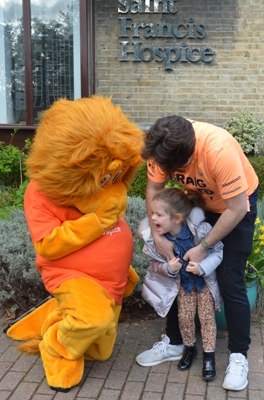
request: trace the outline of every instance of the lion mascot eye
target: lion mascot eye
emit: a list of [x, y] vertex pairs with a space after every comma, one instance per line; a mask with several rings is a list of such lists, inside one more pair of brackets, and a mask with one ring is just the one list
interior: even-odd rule
[[111, 174], [107, 174], [101, 179], [100, 184], [101, 188], [102, 187], [110, 180], [111, 176]]

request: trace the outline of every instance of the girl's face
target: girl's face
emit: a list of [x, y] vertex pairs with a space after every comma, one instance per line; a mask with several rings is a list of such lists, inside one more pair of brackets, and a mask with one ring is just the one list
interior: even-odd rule
[[182, 225], [182, 218], [180, 214], [178, 214], [174, 217], [169, 215], [166, 211], [165, 204], [163, 201], [155, 200], [154, 199], [151, 203], [151, 210], [152, 214], [151, 218], [153, 222], [155, 231], [160, 235], [162, 235], [166, 233], [169, 233], [175, 236], [180, 232]]

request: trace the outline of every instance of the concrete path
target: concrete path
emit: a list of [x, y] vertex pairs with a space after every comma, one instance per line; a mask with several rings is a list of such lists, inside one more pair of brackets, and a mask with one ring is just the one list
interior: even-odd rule
[[248, 356], [250, 370], [248, 388], [240, 392], [225, 391], [222, 387], [225, 371], [228, 362], [227, 331], [218, 331], [216, 358], [217, 378], [209, 384], [201, 379], [202, 359], [201, 334], [197, 331], [198, 356], [189, 372], [180, 372], [177, 368], [177, 361], [164, 363], [154, 367], [142, 367], [136, 364], [135, 359], [136, 355], [152, 346], [155, 342], [159, 341], [161, 335], [164, 331], [165, 321], [159, 317], [148, 320], [136, 320], [120, 323], [118, 336], [113, 355], [107, 362], [92, 362], [86, 361], [85, 373], [82, 382], [65, 394], [52, 391], [48, 386], [46, 382], [41, 360], [39, 356], [29, 356], [16, 351], [17, 342], [12, 341], [2, 332], [5, 324], [1, 318], [0, 347], [0, 400], [82, 400], [86, 399], [93, 400], [227, 400], [235, 399], [244, 400], [264, 400], [264, 358], [263, 354], [264, 346], [264, 327], [263, 323], [252, 322], [251, 331], [252, 342]]

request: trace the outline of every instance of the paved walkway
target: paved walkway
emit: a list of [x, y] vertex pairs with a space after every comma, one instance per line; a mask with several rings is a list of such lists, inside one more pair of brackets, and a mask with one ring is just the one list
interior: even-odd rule
[[0, 400], [81, 400], [85, 399], [96, 400], [227, 400], [235, 399], [244, 400], [264, 400], [264, 360], [263, 356], [264, 346], [264, 323], [252, 322], [252, 342], [248, 356], [250, 369], [248, 388], [240, 392], [225, 391], [222, 387], [226, 365], [228, 361], [227, 340], [227, 331], [218, 331], [216, 356], [217, 378], [208, 384], [201, 377], [202, 359], [201, 342], [200, 332], [197, 333], [198, 355], [190, 371], [184, 372], [177, 371], [177, 362], [167, 362], [154, 367], [142, 367], [136, 364], [135, 358], [138, 353], [149, 348], [160, 339], [160, 335], [164, 332], [164, 320], [160, 318], [155, 318], [151, 320], [142, 320], [120, 323], [118, 336], [113, 355], [107, 362], [86, 362], [85, 372], [82, 382], [67, 393], [60, 393], [50, 390], [46, 382], [40, 356], [29, 356], [21, 353], [16, 350], [17, 343], [8, 338], [2, 331], [6, 323], [1, 322], [0, 343]]

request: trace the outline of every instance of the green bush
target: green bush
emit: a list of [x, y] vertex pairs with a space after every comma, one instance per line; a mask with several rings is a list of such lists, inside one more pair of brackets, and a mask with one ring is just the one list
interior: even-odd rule
[[[0, 220], [0, 304], [5, 306], [11, 311], [18, 309], [27, 310], [33, 307], [48, 296], [43, 284], [40, 276], [35, 266], [35, 252], [30, 238], [28, 229], [23, 210], [17, 210], [12, 212], [9, 220]], [[126, 218], [134, 237], [134, 250], [132, 264], [140, 278], [140, 282], [136, 287], [134, 292], [139, 299], [142, 286], [142, 282], [148, 265], [148, 261], [147, 256], [141, 252], [142, 244], [137, 234], [138, 223], [146, 216], [145, 201], [139, 197], [129, 197]]]
[[235, 115], [225, 122], [223, 126], [231, 135], [235, 137], [240, 144], [243, 150], [246, 155], [251, 155], [255, 156], [260, 154], [263, 143], [264, 135], [264, 121], [260, 118], [249, 111], [250, 110], [245, 109]]
[[143, 279], [145, 275], [148, 264], [148, 257], [142, 252], [143, 242], [139, 237], [137, 232], [138, 226], [140, 221], [146, 217], [146, 212], [145, 201], [140, 197], [128, 197], [128, 205], [126, 213], [126, 219], [131, 230], [133, 235], [134, 241], [134, 249], [132, 263], [131, 263], [137, 272], [140, 278], [140, 283], [135, 287], [135, 292], [141, 292], [142, 288]]
[[260, 185], [259, 195], [258, 197], [260, 201], [263, 198], [264, 194], [264, 156], [259, 156], [257, 157], [248, 157], [248, 158], [256, 173], [259, 179]]
[[[147, 166], [145, 162], [142, 167], [138, 170], [136, 174], [130, 190], [128, 194], [131, 197], [140, 197], [141, 199], [145, 199], [146, 188], [147, 180]], [[165, 186], [168, 187], [175, 187], [182, 188], [181, 185], [173, 180], [168, 180]]]
[[19, 209], [23, 209], [24, 199], [24, 194], [26, 189], [29, 182], [28, 180], [25, 180], [17, 189], [9, 187], [8, 187], [4, 189], [0, 190], [0, 219], [9, 219], [11, 213], [16, 210]]
[[131, 197], [139, 197], [143, 199], [145, 199], [146, 186], [147, 180], [147, 166], [145, 162], [143, 165], [137, 172], [132, 183], [130, 190], [127, 194]]
[[12, 140], [16, 132], [15, 130], [11, 135], [11, 139], [9, 144], [7, 145], [3, 142], [0, 141], [0, 188], [5, 189], [6, 187], [13, 188], [18, 188], [23, 182], [25, 178], [24, 171], [24, 163], [27, 156], [26, 151], [30, 145], [30, 139], [26, 139], [24, 148], [22, 150], [16, 146], [12, 145]]
[[41, 300], [48, 296], [41, 279], [40, 275], [35, 266], [35, 252], [32, 245], [23, 210], [17, 210], [11, 214], [10, 220], [0, 220], [0, 246], [1, 250], [0, 255], [0, 304], [5, 305], [12, 313], [17, 309], [26, 311], [34, 306]]

